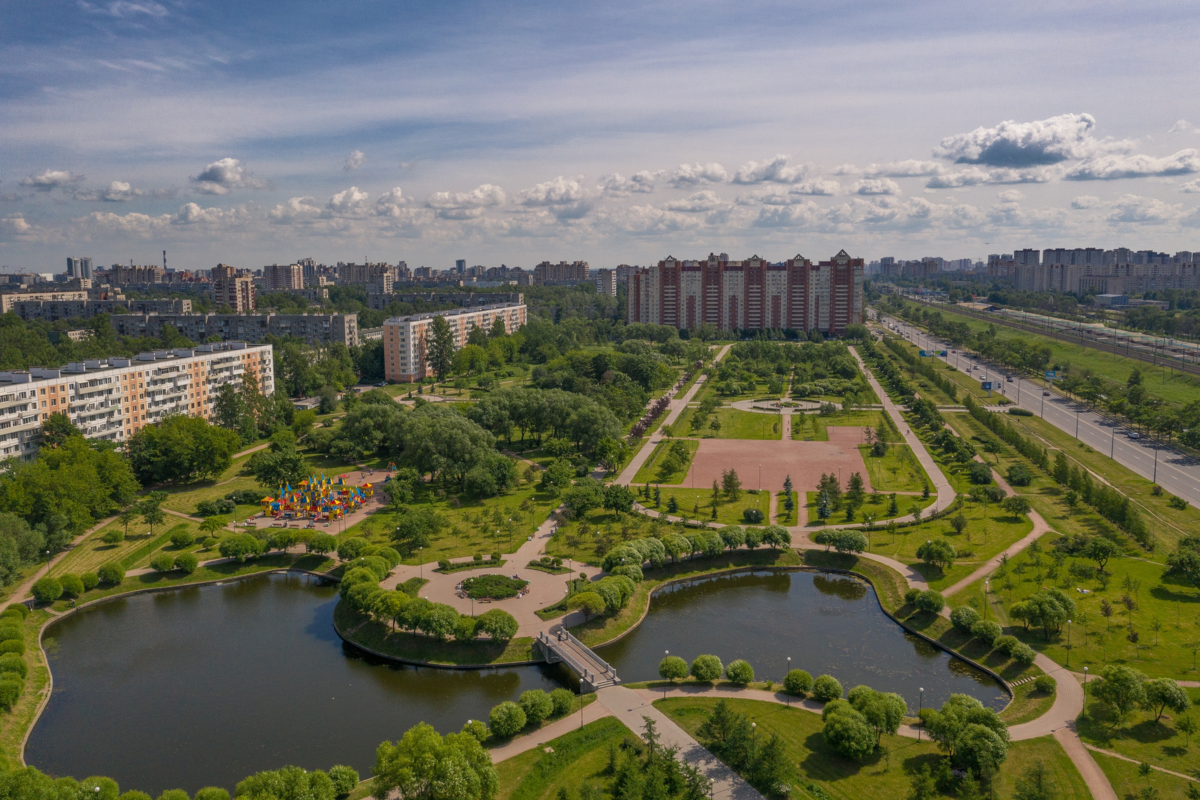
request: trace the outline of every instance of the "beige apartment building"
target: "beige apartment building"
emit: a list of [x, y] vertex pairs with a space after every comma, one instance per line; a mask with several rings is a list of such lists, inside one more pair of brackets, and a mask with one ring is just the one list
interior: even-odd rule
[[172, 415], [185, 415], [211, 419], [217, 391], [225, 384], [242, 385], [247, 375], [254, 377], [262, 394], [274, 394], [273, 353], [271, 345], [248, 345], [242, 341], [200, 345], [194, 349], [177, 349], [142, 353], [132, 357], [71, 363], [61, 368], [0, 372], [0, 460], [12, 458], [30, 459], [36, 454], [41, 436], [41, 424], [52, 414], [64, 412], [88, 439], [103, 439], [122, 444], [144, 427]]
[[472, 328], [482, 328], [489, 333], [498, 319], [502, 320], [507, 334], [511, 334], [527, 322], [527, 307], [522, 303], [502, 303], [478, 308], [449, 310], [392, 318], [384, 321], [383, 330], [385, 376], [389, 381], [410, 382], [422, 379], [430, 374], [427, 358], [426, 338], [433, 318], [444, 317], [450, 325], [456, 348], [464, 346]]

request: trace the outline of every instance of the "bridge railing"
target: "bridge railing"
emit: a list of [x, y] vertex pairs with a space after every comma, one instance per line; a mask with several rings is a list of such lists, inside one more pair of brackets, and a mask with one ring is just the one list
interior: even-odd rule
[[598, 656], [587, 646], [567, 631], [563, 630], [564, 633], [568, 640], [587, 653], [590, 658], [602, 667], [605, 674], [615, 678], [616, 676], [615, 669], [605, 661]]

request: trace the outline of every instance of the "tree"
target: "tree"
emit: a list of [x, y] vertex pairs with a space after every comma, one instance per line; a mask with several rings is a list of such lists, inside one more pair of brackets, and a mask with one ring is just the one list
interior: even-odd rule
[[1015, 517], [1019, 517], [1029, 514], [1032, 509], [1031, 503], [1026, 497], [1014, 494], [1004, 499], [1002, 506], [1007, 513]]
[[1147, 680], [1144, 685], [1145, 699], [1145, 707], [1156, 714], [1155, 722], [1159, 722], [1166, 709], [1180, 715], [1191, 707], [1190, 699], [1186, 691], [1173, 680], [1165, 678]]
[[111, 586], [116, 586], [123, 582], [125, 575], [125, 568], [118, 562], [110, 562], [101, 566], [97, 571], [97, 576], [100, 583]]
[[800, 669], [792, 669], [787, 672], [783, 682], [784, 690], [790, 694], [798, 696], [802, 696], [812, 688], [813, 684], [813, 680], [811, 674], [804, 670]]
[[618, 514], [627, 513], [631, 511], [636, 498], [632, 490], [627, 486], [623, 486], [613, 483], [604, 488], [604, 507]]
[[670, 680], [673, 682], [686, 678], [688, 674], [688, 666], [685, 660], [677, 656], [667, 656], [660, 662], [659, 669], [659, 676], [665, 680]]
[[1084, 551], [1085, 557], [1095, 561], [1097, 564], [1099, 572], [1103, 573], [1106, 565], [1109, 559], [1119, 554], [1118, 547], [1111, 541], [1101, 536], [1097, 536], [1091, 540]]
[[875, 749], [877, 739], [864, 716], [850, 705], [841, 701], [833, 701], [840, 704], [835, 710], [825, 716], [823, 732], [824, 739], [831, 749], [843, 757], [855, 760], [863, 760]]
[[42, 422], [42, 436], [40, 444], [42, 448], [56, 449], [73, 436], [82, 436], [82, 432], [71, 421], [67, 413], [61, 412], [51, 414]]
[[846, 695], [849, 702], [864, 718], [876, 733], [875, 746], [879, 744], [884, 734], [895, 734], [907, 712], [907, 704], [898, 694], [878, 692], [866, 686], [857, 686]]
[[722, 488], [729, 500], [736, 502], [740, 497], [742, 483], [735, 469], [731, 468], [722, 472]]
[[969, 469], [969, 476], [972, 483], [979, 485], [985, 485], [991, 483], [992, 479], [991, 469], [986, 463], [980, 462], [973, 462]]
[[538, 725], [553, 713], [553, 704], [549, 696], [543, 689], [532, 689], [524, 692], [520, 695], [517, 702], [521, 709], [525, 714], [528, 725]]
[[522, 730], [527, 725], [527, 718], [523, 709], [517, 704], [510, 701], [504, 701], [491, 709], [489, 716], [489, 727], [496, 738], [509, 738]]
[[214, 536], [216, 532], [222, 529], [228, 522], [222, 517], [206, 517], [199, 525], [200, 530], [210, 536]]
[[944, 597], [938, 592], [934, 590], [924, 590], [918, 596], [914, 604], [918, 611], [933, 614], [939, 614], [945, 605]]
[[585, 591], [571, 595], [568, 599], [568, 609], [581, 610], [585, 613], [585, 620], [604, 612], [608, 606], [600, 594], [594, 591]]
[[[383, 742], [378, 746], [371, 790], [375, 797], [386, 797], [396, 791], [406, 800], [493, 800], [498, 786], [498, 776], [489, 756], [476, 737], [468, 733], [452, 733], [442, 737], [429, 724], [421, 723], [407, 731], [399, 742]], [[505, 715], [512, 723], [524, 715], [515, 703], [507, 702], [493, 709], [489, 719], [495, 733], [496, 710], [505, 706]], [[520, 719], [520, 725], [506, 735], [513, 735], [524, 726], [524, 719]]]
[[62, 585], [58, 579], [51, 577], [44, 577], [35, 582], [30, 592], [38, 602], [45, 604], [51, 603], [60, 598], [63, 594], [64, 590]]
[[977, 774], [990, 770], [993, 774], [1004, 758], [1009, 740], [1007, 727], [994, 710], [983, 707], [979, 701], [966, 695], [953, 694], [939, 709], [926, 709], [921, 712], [922, 722], [930, 737], [951, 758], [951, 763], [965, 769], [971, 769]]
[[948, 569], [957, 557], [957, 553], [953, 545], [947, 540], [943, 538], [929, 540], [917, 548], [916, 555], [926, 563], [938, 567], [943, 570]]
[[746, 685], [750, 683], [754, 680], [754, 671], [751, 665], [743, 660], [739, 659], [732, 662], [725, 667], [725, 674], [727, 679], [735, 684]]
[[[296, 449], [293, 438], [289, 440], [276, 434], [269, 449], [255, 453], [250, 459], [248, 466], [250, 471], [260, 485], [272, 489], [282, 486], [298, 484], [309, 471], [309, 467], [303, 456]], [[294, 437], [289, 430], [281, 431], [289, 437]]]
[[951, 518], [950, 523], [956, 534], [962, 534], [969, 524], [967, 518], [960, 512], [955, 517]]
[[431, 321], [427, 336], [427, 360], [431, 368], [439, 380], [449, 373], [453, 366], [455, 353], [454, 334], [449, 324], [443, 316], [437, 316]]
[[178, 569], [184, 573], [189, 574], [193, 573], [199, 564], [199, 560], [197, 556], [190, 552], [183, 552], [174, 557], [174, 568]]
[[391, 538], [399, 552], [407, 556], [416, 552], [418, 548], [428, 547], [432, 539], [446, 527], [448, 523], [442, 515], [430, 508], [417, 508], [402, 515]]
[[139, 507], [141, 516], [143, 520], [149, 527], [149, 535], [152, 539], [154, 535], [154, 526], [164, 524], [166, 516], [159, 503], [153, 500], [146, 500]]
[[308, 771], [296, 766], [289, 766], [276, 770], [260, 772], [239, 782], [235, 789], [235, 797], [272, 797], [281, 800], [304, 800], [322, 798], [332, 798], [335, 791], [333, 782], [325, 772], [318, 770]]
[[820, 702], [827, 703], [841, 698], [843, 693], [843, 689], [840, 683], [836, 679], [829, 675], [821, 675], [816, 678], [812, 687], [812, 694], [814, 699]]
[[144, 426], [126, 443], [126, 452], [135, 474], [142, 483], [174, 482], [181, 483], [215, 477], [225, 471], [231, 464], [240, 442], [237, 434], [225, 428], [211, 425], [202, 418], [178, 415], [165, 418], [160, 424]]
[[699, 655], [693, 661], [690, 668], [690, 674], [697, 680], [703, 682], [715, 682], [719, 680], [723, 670], [723, 666], [719, 658], [714, 655]]
[[1118, 665], [1109, 665], [1100, 672], [1101, 680], [1093, 685], [1092, 693], [1095, 697], [1108, 706], [1118, 721], [1122, 720], [1135, 708], [1146, 703], [1145, 675], [1129, 667]]
[[495, 640], [500, 641], [509, 641], [516, 635], [519, 625], [511, 614], [501, 609], [491, 609], [478, 617], [476, 626], [478, 631], [485, 633]]
[[1012, 800], [1052, 800], [1060, 795], [1051, 775], [1041, 760], [1037, 760], [1023, 771], [1016, 781]]

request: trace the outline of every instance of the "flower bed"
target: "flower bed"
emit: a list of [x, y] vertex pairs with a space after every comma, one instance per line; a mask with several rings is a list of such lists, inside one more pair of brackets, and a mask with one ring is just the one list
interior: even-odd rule
[[512, 578], [498, 574], [488, 574], [465, 579], [462, 584], [462, 590], [473, 599], [503, 599], [515, 597], [528, 585], [528, 581]]

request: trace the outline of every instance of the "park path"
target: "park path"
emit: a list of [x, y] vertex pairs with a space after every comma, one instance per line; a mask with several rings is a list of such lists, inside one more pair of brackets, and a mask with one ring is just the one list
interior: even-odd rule
[[[619, 475], [616, 482], [625, 485], [631, 485], [637, 473], [649, 458], [656, 446], [665, 439], [662, 433], [663, 428], [674, 424], [695, 396], [707, 382], [708, 374], [701, 374], [682, 398], [675, 398], [671, 400], [667, 416], [657, 430]], [[728, 352], [733, 345], [724, 345], [714, 358], [712, 366], [716, 365]]]
[[646, 718], [654, 721], [661, 746], [678, 748], [676, 756], [681, 762], [695, 766], [710, 782], [710, 800], [765, 800], [760, 793], [725, 765], [662, 712], [654, 708], [651, 703], [636, 691], [621, 686], [613, 686], [598, 690], [597, 700], [628, 728], [641, 737]]
[[600, 702], [592, 702], [583, 708], [582, 714], [570, 714], [565, 717], [528, 734], [514, 738], [504, 745], [491, 749], [490, 754], [493, 763], [498, 763], [543, 745], [557, 738], [602, 718], [612, 716], [612, 712]]
[[13, 589], [0, 608], [6, 608], [10, 605], [22, 603], [25, 598], [31, 597], [31, 591], [34, 584], [48, 573], [51, 568], [78, 546], [89, 536], [116, 520], [116, 515], [101, 520], [72, 540], [70, 544], [38, 568], [23, 581]]

